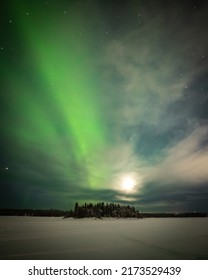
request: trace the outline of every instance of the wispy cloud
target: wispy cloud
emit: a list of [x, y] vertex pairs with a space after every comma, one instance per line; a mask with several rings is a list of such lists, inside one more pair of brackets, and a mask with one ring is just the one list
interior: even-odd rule
[[185, 184], [197, 186], [197, 184], [208, 183], [208, 145], [207, 141], [208, 133], [208, 126], [202, 126], [197, 128], [189, 135], [184, 139], [167, 150], [165, 155], [161, 163], [149, 169], [147, 173], [148, 176], [147, 181], [153, 181], [168, 185], [169, 184], [174, 184], [172, 183], [185, 185]]
[[[147, 125], [160, 123], [167, 109], [178, 100], [182, 99], [191, 86], [194, 80], [206, 71], [206, 64], [203, 63], [203, 59], [208, 42], [204, 40], [202, 45], [199, 46], [197, 42], [201, 39], [201, 33], [198, 32], [199, 26], [199, 18], [195, 17], [189, 28], [182, 24], [180, 20], [173, 15], [172, 16], [176, 22], [175, 25], [167, 25], [164, 15], [159, 13], [153, 16], [150, 12], [144, 10], [144, 24], [141, 24], [136, 32], [130, 32], [126, 34], [120, 39], [115, 39], [108, 42], [103, 61], [106, 67], [103, 76], [110, 94], [106, 96], [107, 101], [106, 106], [112, 109], [108, 111], [113, 119], [118, 123], [129, 126], [143, 124]], [[171, 123], [163, 122], [161, 129], [165, 130]]]

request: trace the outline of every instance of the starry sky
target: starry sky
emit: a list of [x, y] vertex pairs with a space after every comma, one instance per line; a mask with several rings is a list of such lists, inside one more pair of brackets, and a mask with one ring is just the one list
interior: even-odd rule
[[208, 1], [146, 0], [129, 1], [70, 0], [49, 0], [21, 1], [9, 0], [0, 7], [0, 67], [1, 72], [0, 111], [0, 208], [51, 208], [66, 209], [73, 208], [74, 202], [109, 202], [134, 205], [141, 211], [208, 211], [208, 32]]

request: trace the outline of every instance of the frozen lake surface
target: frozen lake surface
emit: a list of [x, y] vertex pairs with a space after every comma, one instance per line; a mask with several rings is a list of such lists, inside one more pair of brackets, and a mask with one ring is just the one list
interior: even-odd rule
[[208, 218], [163, 218], [131, 219], [105, 219], [101, 220], [89, 219], [66, 219], [51, 217], [5, 217], [0, 217], [0, 259], [110, 259], [195, 259], [208, 259]]

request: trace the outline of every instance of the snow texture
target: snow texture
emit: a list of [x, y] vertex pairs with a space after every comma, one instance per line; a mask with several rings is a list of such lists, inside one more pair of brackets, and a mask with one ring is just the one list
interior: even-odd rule
[[67, 259], [82, 260], [93, 259], [105, 259], [110, 260], [117, 259], [144, 259], [148, 260], [155, 259], [208, 259], [208, 218], [158, 218], [136, 219], [105, 219], [101, 220], [89, 219], [66, 219], [51, 217], [29, 217], [0, 217], [0, 259]]

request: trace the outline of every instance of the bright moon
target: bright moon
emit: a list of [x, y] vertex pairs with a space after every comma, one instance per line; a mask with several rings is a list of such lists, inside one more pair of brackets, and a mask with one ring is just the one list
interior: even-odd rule
[[133, 178], [129, 177], [124, 177], [122, 181], [122, 186], [123, 190], [128, 191], [126, 192], [131, 192], [134, 188], [135, 184], [135, 180]]

